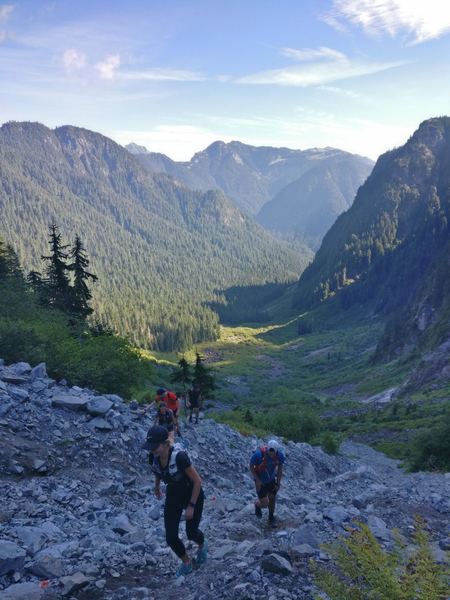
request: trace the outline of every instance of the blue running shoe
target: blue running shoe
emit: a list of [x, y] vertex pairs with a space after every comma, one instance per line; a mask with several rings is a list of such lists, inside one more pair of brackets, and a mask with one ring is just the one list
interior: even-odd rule
[[185, 576], [193, 572], [193, 566], [191, 561], [187, 563], [182, 562], [176, 573], [176, 577]]
[[208, 552], [208, 546], [206, 542], [206, 540], [201, 547], [199, 549], [196, 556], [196, 566], [200, 566], [206, 563], [207, 562]]

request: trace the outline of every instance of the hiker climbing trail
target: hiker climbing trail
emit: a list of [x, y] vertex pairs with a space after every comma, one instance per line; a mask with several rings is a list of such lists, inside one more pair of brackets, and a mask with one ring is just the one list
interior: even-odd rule
[[[153, 496], [154, 482], [142, 445], [153, 422], [151, 416], [141, 414], [137, 405], [128, 405], [115, 395], [99, 395], [90, 390], [60, 385], [47, 377], [42, 366], [32, 374], [31, 367], [21, 363], [0, 368], [3, 379], [0, 390], [0, 600], [16, 598], [99, 600], [193, 600], [267, 598], [290, 600], [313, 600], [316, 591], [309, 565], [310, 557], [328, 565], [328, 557], [319, 545], [343, 533], [354, 517], [366, 522], [383, 545], [392, 543], [394, 527], [399, 529], [409, 544], [415, 513], [426, 517], [435, 556], [442, 561], [449, 543], [450, 502], [449, 477], [438, 473], [404, 473], [395, 462], [360, 444], [343, 443], [340, 455], [331, 456], [308, 444], [282, 443], [286, 458], [276, 506], [277, 528], [268, 528], [267, 517], [259, 521], [254, 513], [255, 485], [249, 469], [250, 455], [268, 441], [241, 435], [236, 431], [206, 418], [197, 424], [182, 423], [182, 443], [189, 443], [188, 453], [200, 476], [205, 496], [201, 527], [208, 544], [208, 562], [178, 582], [174, 575], [180, 561], [166, 544], [163, 517], [163, 501]], [[197, 545], [187, 540], [183, 518], [178, 531], [190, 557], [196, 555]]]

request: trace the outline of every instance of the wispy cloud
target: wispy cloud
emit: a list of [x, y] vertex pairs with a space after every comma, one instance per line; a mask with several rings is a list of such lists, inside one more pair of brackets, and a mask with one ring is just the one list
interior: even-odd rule
[[113, 80], [115, 76], [116, 71], [119, 67], [121, 63], [119, 55], [115, 54], [106, 57], [103, 61], [99, 62], [95, 65], [95, 68], [102, 79]]
[[[16, 6], [9, 4], [0, 5], [0, 24], [5, 23], [9, 18], [13, 11]], [[6, 41], [10, 36], [7, 30], [0, 30], [0, 44]]]
[[355, 99], [361, 99], [361, 94], [358, 93], [350, 90], [343, 89], [339, 87], [327, 85], [321, 85], [323, 86], [319, 86], [319, 89], [323, 91], [332, 93], [337, 95]]
[[326, 47], [319, 47], [317, 48], [304, 49], [300, 50], [291, 48], [284, 48], [281, 50], [281, 54], [298, 61], [307, 61], [324, 59], [335, 60], [345, 60], [346, 56], [339, 51]]
[[299, 50], [288, 48], [282, 49], [282, 54], [302, 63], [289, 66], [282, 68], [259, 72], [245, 76], [237, 80], [238, 83], [259, 85], [263, 84], [270, 85], [308, 87], [321, 85], [341, 80], [372, 74], [403, 65], [403, 61], [383, 62], [373, 62], [365, 60], [351, 59], [341, 52], [325, 47], [320, 47], [316, 49], [305, 49]]
[[342, 29], [347, 24], [359, 26], [369, 35], [379, 35], [386, 34], [392, 37], [403, 35], [410, 44], [417, 44], [437, 38], [450, 31], [450, 4], [444, 0], [382, 0], [333, 0], [333, 8], [321, 18], [336, 29]]
[[8, 4], [3, 4], [5, 5], [0, 5], [0, 22], [4, 22], [5, 21], [9, 18], [15, 7], [14, 5]]
[[72, 48], [65, 51], [62, 58], [65, 68], [70, 71], [82, 69], [86, 66], [87, 62], [86, 56], [84, 53]]
[[124, 80], [141, 81], [203, 81], [205, 77], [198, 73], [192, 71], [160, 68], [154, 68], [152, 69], [148, 69], [137, 71], [129, 71], [120, 73], [120, 78]]

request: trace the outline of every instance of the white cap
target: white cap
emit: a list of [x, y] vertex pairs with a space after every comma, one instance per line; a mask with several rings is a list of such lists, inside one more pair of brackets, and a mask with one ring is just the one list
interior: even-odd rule
[[272, 439], [267, 442], [267, 448], [270, 449], [268, 450], [273, 449], [277, 451], [280, 450], [281, 447], [279, 442], [277, 440], [273, 439]]

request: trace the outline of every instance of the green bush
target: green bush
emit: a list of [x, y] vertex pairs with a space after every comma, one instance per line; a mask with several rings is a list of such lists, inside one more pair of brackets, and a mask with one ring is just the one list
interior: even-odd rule
[[322, 437], [321, 442], [321, 446], [324, 451], [329, 454], [337, 454], [339, 448], [339, 444], [335, 437], [331, 433], [327, 432]]
[[448, 580], [449, 572], [447, 568], [436, 563], [433, 557], [423, 523], [416, 521], [416, 530], [414, 536], [415, 552], [411, 555], [399, 542], [392, 551], [383, 550], [371, 532], [367, 525], [359, 523], [347, 538], [342, 538], [336, 543], [328, 547], [328, 551], [334, 559], [335, 563], [330, 569], [313, 565], [317, 586], [332, 600], [443, 600], [449, 593]]
[[320, 430], [320, 420], [316, 414], [308, 411], [302, 412], [296, 412], [290, 410], [288, 411], [280, 411], [263, 415], [259, 414], [255, 418], [256, 425], [274, 433], [279, 436], [298, 442], [311, 442], [318, 434]]
[[410, 469], [414, 471], [421, 470], [440, 470], [445, 471], [450, 470], [450, 410], [444, 415], [442, 423], [428, 430], [417, 435], [413, 443], [410, 461]]

